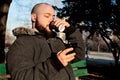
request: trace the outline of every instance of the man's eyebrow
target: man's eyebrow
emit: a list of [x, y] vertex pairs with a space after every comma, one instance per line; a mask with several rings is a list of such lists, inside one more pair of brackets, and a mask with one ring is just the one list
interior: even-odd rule
[[[50, 15], [52, 14], [50, 13], [44, 13]], [[54, 14], [53, 16], [55, 16]]]

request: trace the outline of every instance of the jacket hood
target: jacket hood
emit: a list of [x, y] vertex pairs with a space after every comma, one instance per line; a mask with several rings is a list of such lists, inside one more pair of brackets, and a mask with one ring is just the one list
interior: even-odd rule
[[35, 35], [36, 34], [34, 30], [31, 28], [21, 27], [19, 27], [12, 30], [14, 36], [27, 35]]
[[47, 36], [45, 33], [39, 32], [34, 31], [32, 28], [24, 27], [18, 27], [12, 30], [14, 36], [19, 37], [19, 36], [28, 35], [32, 35], [30, 36], [35, 35], [39, 35], [46, 36], [46, 38], [51, 37], [55, 37], [56, 35], [56, 33], [54, 32], [52, 32], [52, 35]]

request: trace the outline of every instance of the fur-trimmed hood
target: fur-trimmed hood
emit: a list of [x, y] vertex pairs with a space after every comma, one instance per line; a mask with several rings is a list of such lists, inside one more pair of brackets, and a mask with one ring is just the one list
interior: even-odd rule
[[34, 30], [31, 28], [22, 27], [18, 27], [12, 30], [14, 36], [27, 35], [35, 35], [36, 34]]
[[37, 35], [41, 35], [47, 37], [45, 38], [50, 37], [55, 37], [56, 35], [55, 31], [54, 33], [53, 31], [52, 35], [47, 36], [45, 33], [39, 32], [36, 31], [31, 28], [25, 27], [18, 27], [12, 30], [14, 36], [18, 37], [24, 35], [32, 35], [30, 36]]

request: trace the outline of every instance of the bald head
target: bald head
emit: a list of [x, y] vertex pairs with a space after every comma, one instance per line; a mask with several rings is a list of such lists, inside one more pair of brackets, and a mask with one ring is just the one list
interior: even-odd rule
[[42, 28], [43, 28], [50, 32], [49, 26], [50, 22], [54, 20], [55, 16], [55, 10], [50, 4], [46, 3], [38, 3], [40, 4], [36, 4], [33, 8], [31, 12], [31, 16], [32, 24], [33, 28], [35, 28], [40, 31], [44, 29], [39, 29]]
[[40, 4], [36, 4], [33, 8], [31, 12], [32, 13], [37, 13], [35, 14], [42, 12], [40, 11], [44, 11], [47, 7], [52, 7], [50, 8], [54, 9], [53, 6], [47, 3], [38, 3]]

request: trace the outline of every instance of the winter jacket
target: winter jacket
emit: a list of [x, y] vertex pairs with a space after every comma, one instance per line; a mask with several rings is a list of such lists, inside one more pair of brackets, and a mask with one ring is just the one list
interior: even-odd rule
[[[66, 47], [62, 40], [59, 38], [55, 36], [54, 37], [46, 38], [43, 33], [34, 32], [33, 30], [25, 28], [19, 28], [14, 30], [14, 35], [18, 37], [17, 38], [13, 44], [11, 46], [7, 54], [7, 67], [9, 74], [10, 72], [11, 78], [13, 80], [75, 80], [75, 76], [74, 78], [72, 67], [71, 68], [70, 64], [65, 67], [61, 64], [61, 63], [57, 58], [56, 54], [61, 50], [64, 50]], [[76, 46], [75, 52], [77, 53], [76, 58], [76, 59], [72, 61], [77, 61], [84, 58], [85, 53], [84, 50], [84, 45], [82, 41], [83, 41], [79, 29], [75, 29], [77, 30], [70, 34], [68, 34], [68, 38], [70, 42], [78, 43], [77, 44], [77, 48]]]

